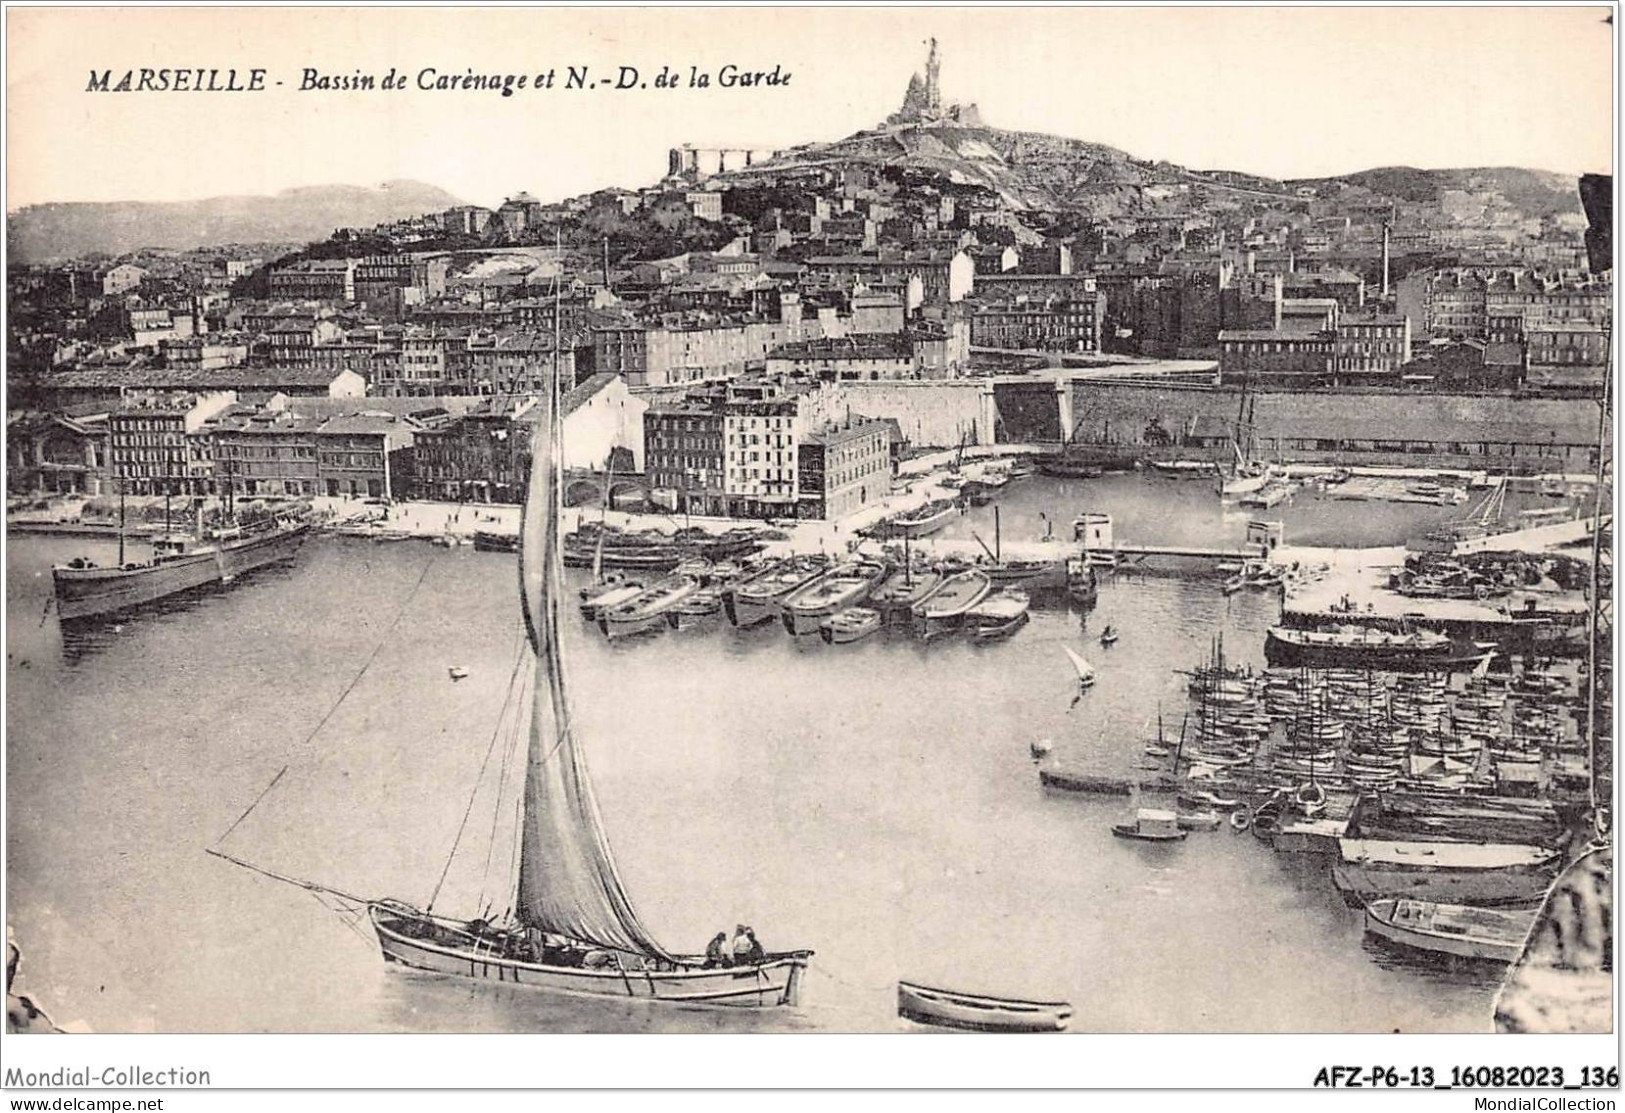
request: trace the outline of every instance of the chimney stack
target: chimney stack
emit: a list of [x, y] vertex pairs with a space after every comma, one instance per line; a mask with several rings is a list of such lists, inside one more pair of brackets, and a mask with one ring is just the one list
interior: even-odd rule
[[1388, 298], [1390, 294], [1390, 245], [1391, 227], [1389, 222], [1384, 221], [1381, 254], [1382, 279], [1381, 292], [1384, 299]]

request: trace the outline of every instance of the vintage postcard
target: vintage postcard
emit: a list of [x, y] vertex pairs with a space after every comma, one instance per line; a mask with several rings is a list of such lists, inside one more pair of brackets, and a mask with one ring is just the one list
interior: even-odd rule
[[[101, 1069], [28, 1034], [876, 1034], [891, 1055], [956, 1055], [930, 1032], [1385, 1037], [1351, 1075], [1333, 1052], [1081, 1073], [1072, 1084], [1559, 1088], [1617, 1087], [1612, 922], [1614, 6], [1151, 7], [11, 8], [7, 10], [5, 886], [8, 1088], [179, 1089], [228, 1085], [204, 1051]], [[1391, 1035], [1518, 1032], [1592, 1033], [1559, 1055], [1503, 1039], [1450, 1056]]]

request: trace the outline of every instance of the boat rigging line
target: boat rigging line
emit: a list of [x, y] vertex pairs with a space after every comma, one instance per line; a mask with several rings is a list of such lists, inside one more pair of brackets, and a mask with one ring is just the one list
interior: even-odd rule
[[[492, 755], [499, 737], [503, 735], [503, 727], [508, 721], [508, 711], [513, 702], [516, 686], [515, 681], [519, 676], [524, 660], [522, 640], [515, 654], [515, 658], [506, 687], [506, 694], [493, 728], [492, 735], [470, 794], [469, 799], [440, 876], [432, 892], [425, 910], [431, 912], [445, 882], [465, 831]], [[496, 809], [500, 813], [500, 781]], [[507, 759], [506, 750], [503, 764], [506, 769]], [[489, 865], [489, 853], [488, 849], [487, 870]]]

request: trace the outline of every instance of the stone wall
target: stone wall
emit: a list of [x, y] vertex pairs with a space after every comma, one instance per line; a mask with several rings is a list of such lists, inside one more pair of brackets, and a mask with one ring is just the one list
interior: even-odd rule
[[[1512, 471], [1591, 470], [1597, 433], [1596, 403], [1580, 399], [1514, 398], [1490, 395], [1318, 391], [1308, 392], [1254, 391], [1251, 400], [1253, 434], [1259, 450], [1299, 462], [1444, 466]], [[1071, 389], [1075, 441], [1143, 444], [1153, 420], [1175, 440], [1207, 439], [1233, 428], [1240, 411], [1240, 389], [1074, 379]], [[1360, 442], [1366, 447], [1350, 452], [1310, 442]]]
[[847, 412], [872, 418], [897, 420], [903, 435], [912, 447], [955, 447], [962, 443], [985, 445], [994, 443], [995, 424], [992, 388], [986, 379], [917, 381], [905, 380], [831, 383], [820, 394], [819, 406], [826, 420], [842, 420]]

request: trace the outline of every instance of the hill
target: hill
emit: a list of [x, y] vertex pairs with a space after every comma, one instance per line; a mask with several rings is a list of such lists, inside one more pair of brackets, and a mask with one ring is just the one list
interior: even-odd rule
[[1576, 182], [1567, 176], [1544, 171], [1505, 167], [1426, 170], [1404, 167], [1381, 168], [1326, 178], [1285, 182], [1237, 171], [1196, 171], [1172, 163], [1144, 160], [1118, 149], [1089, 141], [975, 125], [930, 122], [867, 130], [834, 142], [799, 146], [727, 178], [739, 179], [802, 167], [854, 165], [936, 177], [944, 186], [987, 189], [1015, 210], [1079, 212], [1095, 218], [1201, 210], [1208, 202], [1245, 199], [1302, 203], [1303, 186], [1322, 196], [1347, 192], [1364, 201], [1392, 200], [1438, 206], [1446, 190], [1495, 195], [1530, 218], [1580, 210]]
[[8, 216], [7, 239], [12, 258], [19, 263], [53, 262], [98, 253], [118, 256], [146, 247], [180, 250], [233, 243], [302, 242], [325, 239], [338, 227], [368, 227], [462, 204], [454, 195], [416, 181], [389, 181], [375, 188], [335, 185], [288, 189], [273, 195], [229, 196], [182, 202], [57, 203], [28, 206]]

